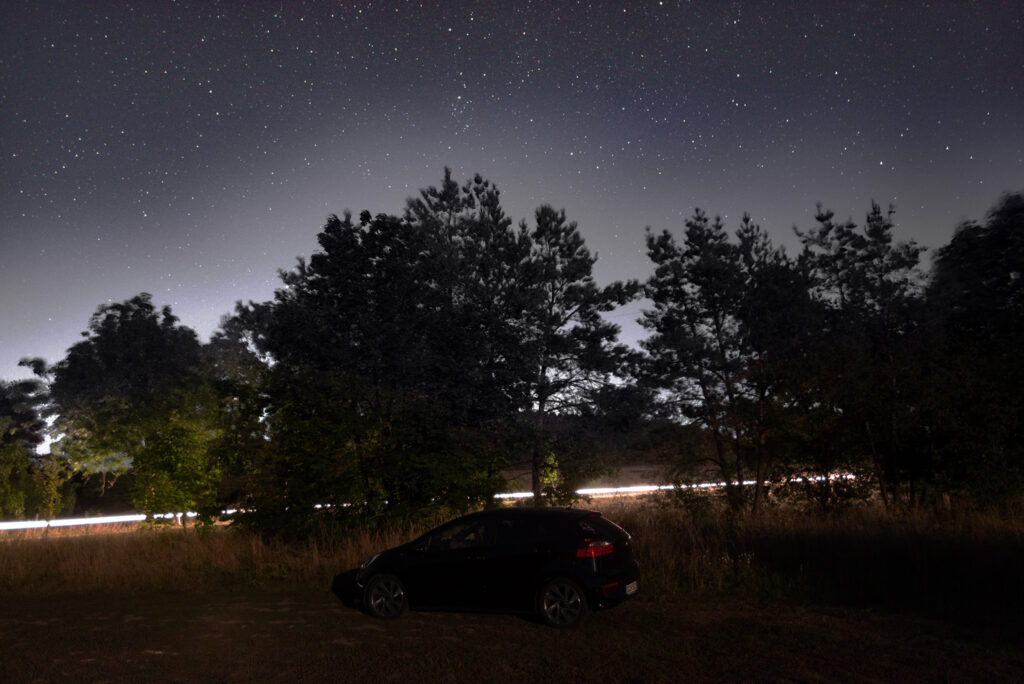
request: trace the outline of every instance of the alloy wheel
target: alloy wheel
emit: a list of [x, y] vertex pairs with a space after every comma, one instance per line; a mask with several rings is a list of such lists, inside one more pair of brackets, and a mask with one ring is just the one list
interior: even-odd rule
[[403, 585], [397, 578], [390, 576], [382, 576], [374, 579], [368, 593], [367, 607], [374, 616], [382, 618], [393, 618], [398, 616], [405, 610], [407, 603]]
[[586, 610], [585, 600], [575, 583], [565, 580], [557, 580], [547, 584], [542, 594], [541, 601], [541, 607], [542, 615], [548, 624], [558, 627], [570, 627], [581, 621]]

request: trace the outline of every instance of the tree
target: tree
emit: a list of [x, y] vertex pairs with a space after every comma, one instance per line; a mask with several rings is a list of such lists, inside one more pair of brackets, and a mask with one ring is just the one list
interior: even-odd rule
[[[641, 344], [649, 354], [645, 378], [658, 389], [667, 392], [666, 405], [669, 411], [685, 421], [696, 420], [707, 429], [713, 448], [712, 460], [727, 483], [727, 490], [734, 505], [739, 505], [745, 472], [742, 453], [734, 447], [739, 434], [735, 411], [731, 415], [727, 408], [737, 400], [737, 385], [741, 368], [739, 328], [736, 316], [742, 285], [736, 265], [738, 256], [719, 217], [712, 222], [699, 208], [685, 224], [685, 243], [681, 247], [667, 230], [656, 236], [650, 230], [647, 235], [648, 254], [655, 265], [655, 272], [646, 285], [645, 295], [653, 301], [654, 309], [645, 311], [641, 323], [654, 333]], [[740, 489], [734, 494], [734, 482]]]
[[149, 513], [163, 507], [167, 497], [185, 508], [206, 507], [211, 503], [207, 478], [197, 476], [197, 472], [217, 473], [208, 447], [217, 434], [216, 400], [207, 375], [207, 358], [192, 329], [179, 325], [168, 306], [158, 313], [145, 292], [125, 302], [99, 306], [81, 340], [69, 349], [65, 358], [45, 371], [51, 379], [50, 392], [57, 418], [53, 427], [60, 438], [57, 448], [81, 470], [100, 473], [105, 480], [133, 466], [138, 475], [133, 501]]
[[321, 249], [281, 276], [284, 283], [272, 302], [238, 307], [238, 320], [258, 351], [269, 359], [265, 387], [271, 447], [256, 466], [259, 509], [275, 523], [305, 524], [318, 504], [322, 515], [413, 516], [441, 508], [462, 508], [487, 499], [500, 482], [505, 440], [483, 438], [505, 432], [499, 421], [515, 409], [522, 391], [510, 369], [519, 351], [513, 329], [519, 295], [511, 269], [523, 258], [522, 242], [501, 211], [496, 188], [478, 177], [461, 188], [447, 174], [441, 189], [429, 188], [409, 203], [404, 217], [362, 213], [356, 223], [350, 214], [330, 217], [317, 239]]
[[549, 466], [549, 436], [545, 434], [549, 415], [578, 415], [595, 405], [596, 393], [607, 387], [629, 357], [627, 347], [616, 343], [619, 328], [601, 316], [634, 299], [640, 290], [637, 281], [615, 282], [600, 288], [593, 277], [593, 267], [598, 258], [588, 250], [576, 223], [567, 221], [565, 213], [544, 205], [537, 209], [533, 229], [521, 223], [520, 232], [529, 236], [530, 252], [521, 281], [522, 291], [529, 294], [521, 328], [521, 344], [526, 353], [524, 366], [528, 401], [527, 414], [537, 432], [531, 452], [531, 481], [535, 501], [540, 502], [544, 490], [543, 473]]
[[1024, 453], [1020, 446], [1024, 432], [1024, 406], [1019, 388], [1024, 384], [1024, 365], [1020, 352], [1024, 342], [1024, 194], [1005, 195], [989, 213], [984, 223], [966, 222], [958, 227], [950, 243], [937, 251], [927, 292], [929, 333], [932, 368], [927, 380], [922, 420], [926, 430], [925, 441], [942, 490], [983, 504], [1011, 500], [1024, 487]]
[[164, 427], [150, 435], [133, 460], [134, 483], [132, 498], [137, 507], [147, 512], [182, 512], [200, 509], [199, 513], [209, 515], [209, 506], [216, 502], [221, 473], [220, 464], [210, 456], [211, 432], [203, 420], [190, 421], [175, 414]]
[[859, 451], [869, 454], [881, 495], [887, 505], [894, 496], [913, 499], [915, 483], [919, 483], [928, 470], [915, 435], [918, 430], [914, 407], [920, 402], [921, 342], [918, 323], [923, 278], [918, 266], [923, 249], [913, 242], [894, 242], [893, 207], [884, 213], [874, 202], [861, 230], [853, 221], [835, 223], [833, 213], [818, 208], [817, 226], [797, 234], [804, 246], [803, 257], [815, 280], [814, 296], [826, 307], [819, 359], [828, 362], [828, 367], [819, 367], [819, 405], [834, 406], [841, 425], [860, 445]]
[[943, 319], [947, 334], [955, 335], [955, 343], [977, 347], [1012, 344], [1020, 339], [1024, 317], [1024, 202], [1024, 194], [1008, 194], [989, 212], [985, 223], [965, 222], [957, 228], [950, 243], [937, 251], [928, 290], [928, 297], [943, 310]]
[[630, 355], [625, 346], [615, 344], [619, 329], [601, 316], [634, 299], [640, 290], [637, 281], [615, 282], [600, 288], [592, 276], [597, 256], [590, 253], [576, 223], [567, 221], [565, 213], [545, 204], [536, 210], [532, 228], [523, 220], [515, 231], [500, 206], [497, 188], [478, 176], [460, 190], [447, 169], [441, 188], [428, 188], [408, 204], [405, 217], [430, 234], [443, 235], [442, 245], [457, 244], [459, 249], [446, 249], [445, 270], [462, 274], [460, 281], [468, 284], [463, 293], [477, 319], [463, 330], [479, 332], [465, 340], [471, 347], [489, 349], [483, 392], [503, 398], [497, 415], [518, 414], [523, 420], [513, 433], [527, 450], [534, 500], [539, 503], [546, 491], [564, 499], [579, 479], [596, 474], [607, 468], [606, 459], [595, 459], [591, 441], [574, 442], [551, 416], [582, 416], [600, 408], [599, 393], [606, 392]]
[[32, 455], [42, 442], [46, 424], [41, 415], [40, 408], [45, 400], [43, 384], [33, 380], [9, 382], [0, 380], [0, 517], [22, 518], [28, 512], [32, 491]]
[[443, 182], [408, 200], [402, 216], [361, 212], [357, 222], [350, 213], [330, 217], [317, 238], [320, 250], [281, 276], [284, 284], [271, 302], [237, 307], [237, 327], [268, 362], [264, 388], [270, 445], [255, 468], [261, 510], [276, 518], [302, 520], [319, 503], [320, 515], [411, 516], [486, 502], [503, 481], [502, 472], [516, 451], [536, 445], [534, 422], [519, 419], [572, 410], [613, 368], [610, 358], [615, 331], [599, 314], [626, 300], [629, 286], [596, 287], [591, 276], [593, 261], [575, 225], [547, 206], [538, 211], [536, 227], [514, 226], [501, 207], [498, 189], [479, 175], [460, 186], [446, 169]]
[[[805, 369], [816, 351], [814, 342], [822, 317], [821, 307], [811, 298], [812, 277], [804, 261], [790, 259], [782, 247], [775, 247], [761, 228], [745, 214], [737, 231], [738, 271], [742, 279], [742, 292], [736, 313], [745, 368], [742, 378], [744, 391], [737, 406], [743, 437], [740, 444], [753, 471], [754, 489], [752, 508], [756, 515], [765, 498], [765, 483], [777, 477], [776, 468], [782, 468], [785, 476], [806, 468], [807, 461], [797, 456], [808, 430], [808, 414], [818, 406], [807, 394]], [[820, 471], [826, 488], [836, 465], [831, 464]]]
[[712, 220], [698, 209], [685, 225], [684, 243], [680, 246], [669, 232], [647, 235], [648, 252], [656, 268], [645, 289], [655, 308], [644, 312], [642, 324], [654, 333], [642, 343], [648, 354], [644, 372], [646, 382], [661, 392], [667, 415], [702, 425], [711, 449], [707, 457], [725, 482], [728, 499], [736, 509], [747, 504], [746, 481], [753, 475], [755, 512], [763, 498], [763, 486], [787, 436], [782, 428], [796, 405], [786, 393], [796, 387], [787, 372], [803, 352], [805, 342], [800, 332], [810, 311], [807, 274], [771, 243], [762, 230], [745, 215], [736, 234], [738, 240], [732, 243], [719, 217]]
[[253, 472], [252, 465], [263, 460], [270, 443], [270, 434], [266, 419], [268, 398], [265, 391], [270, 368], [269, 359], [260, 355], [252, 339], [236, 317], [226, 316], [221, 320], [221, 329], [215, 333], [205, 349], [208, 364], [207, 375], [218, 403], [217, 416], [218, 436], [210, 443], [210, 454], [222, 470], [217, 502], [232, 507], [243, 506], [251, 489]]

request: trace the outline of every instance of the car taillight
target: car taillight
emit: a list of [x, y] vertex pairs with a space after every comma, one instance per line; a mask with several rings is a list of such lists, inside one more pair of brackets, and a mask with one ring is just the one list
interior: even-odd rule
[[583, 540], [578, 547], [576, 553], [576, 558], [595, 558], [600, 556], [609, 555], [614, 552], [614, 547], [613, 543], [605, 540], [593, 539], [587, 539]]

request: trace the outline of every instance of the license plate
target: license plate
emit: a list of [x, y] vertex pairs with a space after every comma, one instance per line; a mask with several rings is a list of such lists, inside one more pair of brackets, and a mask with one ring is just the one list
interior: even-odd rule
[[625, 592], [627, 596], [635, 594], [638, 590], [638, 582], [634, 581], [626, 585]]

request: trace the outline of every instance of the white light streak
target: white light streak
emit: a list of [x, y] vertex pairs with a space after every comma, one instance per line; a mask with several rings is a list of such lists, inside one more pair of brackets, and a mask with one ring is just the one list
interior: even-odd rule
[[533, 496], [533, 492], [510, 492], [506, 493], [499, 493], [494, 495], [494, 499], [508, 499], [529, 498]]
[[[64, 519], [0, 522], [0, 532], [7, 531], [140, 522], [147, 520], [146, 514], [130, 514], [126, 515]], [[676, 485], [668, 484], [662, 485], [648, 484], [613, 487], [598, 487], [576, 489], [576, 494], [583, 496], [598, 497], [639, 495], [676, 490], [707, 490], [723, 488], [727, 483], [722, 481]], [[833, 476], [797, 477], [791, 479], [790, 483], [801, 483], [857, 479], [851, 474], [831, 475]], [[152, 520], [179, 520], [183, 517], [194, 518], [198, 515], [195, 511], [158, 513], [152, 515]], [[497, 493], [493, 497], [498, 500], [507, 500], [533, 498], [533, 493], [527, 491]], [[249, 512], [244, 509], [226, 509], [220, 513], [225, 516]], [[316, 504], [315, 509], [331, 508], [331, 504]], [[757, 482], [753, 480], [743, 480], [744, 486], [752, 486]], [[342, 507], [348, 507], [352, 504], [344, 503]], [[766, 486], [773, 484], [765, 481]]]
[[48, 526], [48, 521], [43, 520], [41, 521], [22, 521], [0, 522], [0, 531], [11, 530], [33, 529], [44, 528]]
[[132, 515], [107, 516], [88, 518], [62, 519], [57, 519], [49, 521], [49, 527], [61, 527], [102, 524], [111, 524], [133, 522], [140, 522], [146, 519], [145, 514], [130, 514]]
[[[578, 489], [575, 493], [581, 496], [602, 497], [610, 496], [637, 495], [666, 491], [683, 490], [707, 490], [725, 488], [727, 483], [722, 481], [675, 485], [669, 484], [663, 485], [647, 484], [615, 487], [595, 487]], [[790, 483], [800, 483], [845, 480], [854, 480], [855, 476], [850, 474], [828, 476], [798, 477], [791, 479]], [[501, 500], [533, 498], [533, 493], [528, 491], [496, 493], [493, 498]], [[756, 480], [744, 480], [742, 484], [747, 487], [756, 485]], [[765, 481], [764, 486], [770, 486], [774, 483]]]

